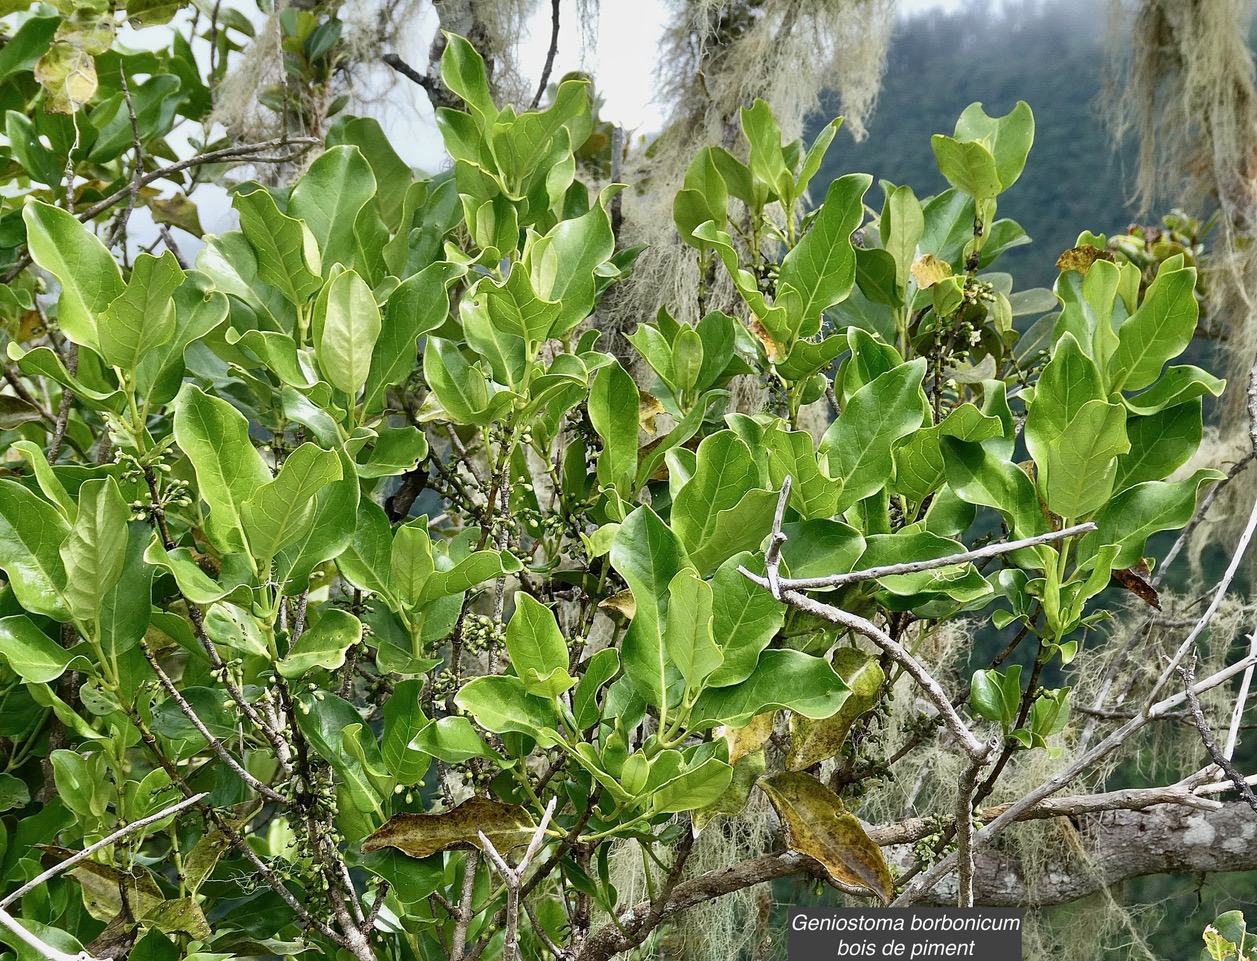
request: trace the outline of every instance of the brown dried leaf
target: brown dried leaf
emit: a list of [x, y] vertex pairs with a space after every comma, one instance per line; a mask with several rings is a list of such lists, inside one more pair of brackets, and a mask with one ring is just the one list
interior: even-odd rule
[[950, 264], [937, 258], [932, 254], [926, 254], [913, 263], [911, 271], [914, 280], [919, 288], [926, 289], [953, 275], [953, 270]]
[[203, 236], [204, 231], [199, 220], [199, 211], [195, 204], [184, 194], [177, 194], [170, 198], [145, 198], [144, 203], [151, 211], [155, 222], [179, 228], [198, 238]]
[[602, 601], [598, 605], [600, 609], [618, 613], [631, 621], [635, 615], [636, 609], [635, 599], [631, 591], [626, 589]]
[[482, 849], [477, 833], [482, 831], [500, 854], [528, 842], [537, 828], [523, 807], [480, 797], [473, 797], [446, 812], [435, 814], [402, 814], [393, 816], [362, 842], [362, 852], [367, 853], [387, 847], [394, 848], [412, 857], [423, 858], [447, 850]]
[[836, 713], [828, 718], [816, 720], [796, 715], [791, 718], [791, 746], [786, 765], [789, 771], [800, 771], [837, 755], [845, 742], [850, 728], [857, 718], [876, 705], [885, 675], [877, 659], [866, 653], [852, 648], [842, 648], [835, 652], [832, 662], [835, 671], [851, 688], [850, 694]]
[[840, 798], [810, 775], [796, 772], [785, 772], [759, 781], [787, 828], [789, 848], [818, 860], [835, 881], [866, 888], [887, 904], [893, 895], [893, 884], [888, 866], [879, 847], [869, 838], [857, 818], [846, 811]]
[[[133, 918], [143, 919], [149, 911], [163, 901], [164, 896], [151, 875], [144, 869], [137, 867], [131, 873], [91, 860], [85, 860], [76, 865], [66, 873], [80, 884], [84, 906], [95, 919], [108, 922], [124, 911], [124, 905], [121, 892], [126, 891], [125, 908]], [[60, 863], [78, 852], [69, 849], [50, 845], [36, 845], [55, 863]]]
[[1072, 248], [1061, 254], [1056, 263], [1056, 267], [1062, 271], [1076, 271], [1085, 276], [1093, 263], [1098, 260], [1113, 261], [1113, 254], [1090, 245], [1084, 245], [1079, 247]]
[[655, 421], [656, 416], [665, 410], [658, 398], [648, 392], [639, 391], [639, 423], [642, 429], [651, 434], [658, 434], [658, 430]]
[[91, 957], [118, 959], [125, 958], [135, 945], [140, 927], [137, 922], [122, 913], [111, 920], [103, 931], [84, 948]]
[[769, 361], [775, 363], [784, 359], [785, 353], [783, 347], [779, 345], [757, 318], [752, 318], [749, 328], [750, 332], [763, 344]]
[[1150, 571], [1145, 560], [1141, 559], [1134, 568], [1112, 570], [1112, 577], [1117, 583], [1127, 590], [1133, 593], [1151, 607], [1159, 611], [1161, 610], [1158, 592], [1147, 579]]

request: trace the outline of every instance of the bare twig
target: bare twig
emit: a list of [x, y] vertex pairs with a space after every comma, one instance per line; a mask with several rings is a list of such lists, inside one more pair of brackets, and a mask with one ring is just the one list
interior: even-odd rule
[[1214, 764], [1224, 772], [1242, 798], [1253, 810], [1257, 813], [1257, 797], [1243, 775], [1234, 765], [1228, 756], [1219, 749], [1207, 720], [1204, 715], [1201, 703], [1193, 688], [1195, 677], [1196, 659], [1194, 655], [1187, 665], [1175, 668], [1183, 683], [1184, 690], [1194, 722], [1203, 744]]
[[249, 773], [230, 753], [218, 738], [211, 733], [190, 704], [183, 696], [163, 668], [148, 644], [143, 639], [140, 643], [144, 654], [162, 686], [181, 711], [207, 742], [210, 747], [219, 757], [242, 781], [256, 792], [268, 800], [287, 805], [287, 799]]
[[978, 774], [998, 745], [997, 741], [988, 742], [986, 754], [980, 758], [974, 758], [965, 769], [960, 781], [957, 801], [956, 822], [957, 855], [959, 863], [958, 907], [971, 907], [973, 903], [974, 851], [973, 806]]
[[1155, 697], [1173, 675], [1176, 669], [1201, 635], [1209, 625], [1222, 602], [1239, 568], [1257, 528], [1257, 501], [1255, 501], [1248, 521], [1243, 531], [1224, 574], [1215, 589], [1211, 602], [1194, 627], [1171, 658], [1168, 665], [1153, 686], [1150, 697]]
[[465, 861], [463, 883], [460, 901], [455, 914], [455, 926], [449, 956], [450, 961], [461, 961], [465, 958], [468, 930], [474, 911], [475, 878], [479, 861], [478, 850], [467, 851]]
[[478, 837], [485, 852], [502, 878], [507, 890], [506, 926], [502, 961], [516, 961], [519, 952], [518, 929], [521, 890], [524, 876], [545, 840], [548, 827], [557, 803], [557, 797], [551, 799], [523, 857], [516, 868], [512, 868], [483, 831], [478, 832]]
[[1051, 543], [1076, 535], [1096, 530], [1096, 525], [1090, 521], [1057, 531], [1015, 541], [1002, 542], [940, 558], [887, 565], [846, 573], [814, 578], [781, 578], [780, 583], [781, 589], [808, 590], [839, 587], [848, 584], [887, 576], [915, 573], [987, 559], [1024, 549]]
[[[975, 849], [999, 833], [1009, 824], [1022, 818], [1025, 813], [1093, 768], [1096, 763], [1122, 746], [1137, 732], [1149, 723], [1179, 708], [1188, 699], [1185, 692], [1148, 705], [1145, 709], [1090, 750], [1080, 755], [1050, 778], [1007, 807], [1001, 814], [976, 833], [974, 839]], [[916, 879], [901, 895], [894, 904], [901, 906], [913, 903], [955, 868], [957, 860], [954, 851]], [[1198, 694], [1222, 684], [1257, 661], [1257, 655], [1251, 654], [1192, 686], [1191, 690]]]
[[[766, 581], [768, 588], [777, 600], [782, 600], [782, 589], [779, 574], [781, 548], [788, 538], [782, 531], [784, 515], [792, 485], [792, 478], [788, 475], [784, 479], [776, 508], [770, 541], [765, 553]], [[744, 575], [751, 576], [744, 568], [738, 568]]]
[[[1233, 758], [1243, 715], [1246, 709], [1254, 671], [1251, 664], [1243, 676], [1233, 711], [1226, 744], [1223, 750], [1224, 756], [1229, 759]], [[1257, 632], [1249, 635], [1250, 647], [1250, 654], [1257, 654]]]
[[141, 829], [164, 819], [200, 802], [208, 796], [208, 792], [202, 792], [170, 805], [155, 813], [130, 823], [97, 842], [74, 854], [38, 875], [0, 900], [0, 909], [7, 907], [41, 884], [88, 858], [96, 852]]
[[[909, 651], [870, 621], [862, 617], [815, 600], [797, 591], [785, 590], [780, 598], [792, 606], [839, 626], [852, 630], [871, 640], [914, 679], [937, 709], [945, 724], [966, 755], [975, 760], [985, 756], [988, 747], [975, 736], [961, 718], [938, 682]], [[755, 583], [767, 588], [769, 581], [742, 569], [742, 573]]]
[[530, 109], [536, 110], [548, 85], [557, 51], [560, 29], [560, 8], [561, 0], [552, 0], [551, 8], [552, 26], [550, 42], [545, 62], [537, 90], [530, 105]]

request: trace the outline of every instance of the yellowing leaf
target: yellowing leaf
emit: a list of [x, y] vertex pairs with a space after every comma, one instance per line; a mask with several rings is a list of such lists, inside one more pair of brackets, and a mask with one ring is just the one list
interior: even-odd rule
[[70, 43], [59, 41], [52, 44], [48, 51], [35, 65], [34, 76], [47, 93], [46, 108], [47, 112], [72, 114], [89, 101], [95, 93], [98, 85], [95, 64], [91, 55]]
[[482, 831], [499, 852], [503, 853], [530, 840], [536, 828], [525, 809], [519, 806], [480, 797], [472, 797], [449, 811], [437, 814], [400, 814], [392, 817], [362, 842], [362, 851], [366, 853], [388, 847], [395, 848], [414, 858], [424, 858], [444, 850], [482, 848], [478, 833]]
[[1063, 252], [1056, 262], [1056, 267], [1063, 272], [1070, 271], [1077, 271], [1085, 277], [1092, 264], [1098, 260], [1113, 261], [1113, 254], [1090, 245], [1086, 244]]
[[919, 288], [926, 289], [953, 275], [951, 264], [936, 258], [933, 254], [926, 254], [912, 264], [911, 271], [914, 280]]
[[730, 728], [724, 727], [717, 729], [717, 733], [724, 737], [729, 745], [729, 764], [735, 764], [742, 758], [762, 748], [772, 735], [776, 711], [769, 711], [752, 718], [746, 725], [740, 728]]
[[786, 767], [793, 771], [803, 770], [838, 754], [854, 721], [876, 704], [885, 675], [876, 658], [853, 648], [841, 648], [834, 654], [833, 667], [851, 689], [851, 693], [833, 717], [816, 720], [797, 715], [791, 718], [792, 741]]
[[868, 836], [856, 817], [846, 811], [840, 798], [808, 774], [785, 772], [759, 781], [787, 828], [789, 848], [818, 860], [835, 881], [866, 888], [888, 903], [893, 895], [893, 884], [888, 866], [879, 847]]

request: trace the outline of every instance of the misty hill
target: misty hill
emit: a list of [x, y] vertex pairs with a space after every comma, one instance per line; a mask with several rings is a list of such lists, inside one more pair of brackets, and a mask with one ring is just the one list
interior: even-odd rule
[[[1110, 233], [1124, 229], [1135, 216], [1128, 203], [1135, 166], [1133, 149], [1115, 152], [1100, 102], [1105, 82], [1107, 11], [1092, 0], [1030, 0], [1005, 4], [1002, 13], [991, 3], [975, 0], [959, 11], [921, 13], [902, 22], [892, 42], [883, 90], [862, 144], [841, 135], [830, 151], [818, 183], [851, 171], [864, 171], [899, 184], [910, 184], [921, 197], [947, 187], [936, 167], [929, 140], [932, 133], [951, 133], [959, 113], [971, 102], [981, 101], [990, 115], [1004, 115], [1020, 100], [1028, 101], [1036, 117], [1036, 140], [1022, 179], [1000, 199], [999, 215], [1019, 221], [1035, 243], [1009, 252], [1000, 261], [1025, 286], [1050, 286], [1056, 274], [1053, 264], [1059, 253], [1072, 246], [1082, 229]], [[835, 102], [825, 110], [812, 131], [839, 111]], [[875, 207], [882, 201], [875, 186], [869, 198]]]

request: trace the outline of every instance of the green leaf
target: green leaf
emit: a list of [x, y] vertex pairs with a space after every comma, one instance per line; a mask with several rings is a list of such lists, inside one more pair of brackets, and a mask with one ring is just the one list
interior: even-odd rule
[[[460, 716], [448, 716], [426, 723], [417, 733], [411, 743], [411, 747], [451, 764], [461, 764], [473, 758], [482, 758], [501, 764], [506, 764], [499, 755], [488, 747], [467, 718]], [[422, 680], [417, 679], [412, 683], [423, 684]]]
[[526, 263], [536, 295], [544, 302], [558, 303], [560, 309], [550, 323], [548, 336], [562, 337], [588, 316], [595, 304], [600, 282], [597, 269], [615, 254], [615, 240], [606, 206], [616, 190], [605, 190], [590, 210], [580, 217], [562, 220], [544, 237], [534, 243], [527, 254]]
[[778, 496], [774, 491], [759, 489], [760, 469], [746, 443], [731, 430], [722, 430], [705, 438], [698, 447], [695, 472], [676, 497], [672, 510], [671, 524], [697, 571], [705, 574], [736, 552], [756, 549], [769, 532]]
[[75, 343], [96, 349], [98, 345], [98, 319], [105, 309], [124, 289], [121, 271], [110, 253], [91, 230], [65, 210], [31, 199], [23, 209], [29, 251], [34, 262], [54, 276], [61, 285], [57, 314], [58, 326]]
[[[1048, 459], [1048, 447], [1065, 436], [1088, 403], [1107, 401], [1101, 374], [1091, 359], [1085, 354], [1072, 333], [1065, 333], [1056, 344], [1052, 358], [1043, 370], [1036, 385], [1033, 400], [1029, 405], [1025, 426], [1025, 441], [1030, 454], [1041, 469]], [[1088, 414], [1089, 419], [1098, 415]]]
[[951, 436], [967, 442], [978, 443], [1001, 436], [1003, 428], [1000, 419], [982, 414], [974, 405], [966, 403], [955, 408], [936, 426], [917, 430], [893, 451], [895, 470], [894, 491], [904, 495], [913, 503], [919, 503], [941, 486], [946, 476], [946, 467], [940, 445], [941, 436]]
[[422, 431], [410, 424], [400, 427], [382, 428], [374, 441], [366, 462], [357, 464], [357, 474], [363, 478], [390, 477], [413, 470], [423, 458], [427, 457], [429, 449], [426, 438]]
[[722, 665], [723, 656], [713, 637], [713, 588], [692, 571], [687, 569], [679, 572], [669, 584], [669, 598], [664, 637], [666, 651], [673, 664], [677, 667], [690, 690], [699, 691], [709, 676]]
[[66, 580], [59, 548], [70, 532], [69, 524], [57, 509], [15, 481], [0, 478], [0, 564], [18, 601], [25, 610], [61, 621], [69, 620], [69, 613], [60, 589]]
[[708, 687], [696, 701], [690, 720], [691, 729], [696, 730], [721, 724], [731, 727], [742, 727], [757, 715], [773, 709], [787, 709], [812, 718], [829, 717], [841, 707], [849, 692], [847, 686], [825, 659], [790, 650], [764, 650], [752, 674], [741, 683], [719, 688]]
[[70, 614], [93, 635], [97, 631], [103, 600], [121, 576], [126, 557], [129, 512], [114, 478], [87, 480], [80, 488], [78, 512], [68, 536], [59, 549], [66, 575], [66, 585], [63, 592]]
[[98, 336], [102, 355], [107, 363], [129, 374], [137, 371], [145, 354], [164, 345], [173, 337], [176, 327], [173, 295], [184, 279], [184, 272], [172, 254], [168, 251], [159, 258], [143, 253], [135, 261], [125, 291], [113, 300], [99, 318]]
[[79, 658], [71, 654], [55, 641], [43, 633], [25, 614], [0, 618], [0, 653], [13, 671], [25, 682], [33, 684], [43, 684], [57, 679]]
[[722, 687], [740, 683], [748, 678], [756, 668], [760, 654], [783, 627], [786, 606], [741, 574], [737, 568], [745, 565], [759, 573], [763, 570], [762, 558], [756, 562], [748, 551], [730, 558], [718, 568], [711, 582], [712, 596], [712, 635], [720, 650], [722, 662], [707, 680], [708, 687]]
[[[344, 786], [356, 810], [361, 813], [382, 815], [380, 790], [372, 780], [372, 773], [385, 770], [374, 737], [362, 730], [362, 717], [352, 705], [331, 693], [319, 692], [320, 696], [302, 698], [295, 713], [299, 728], [320, 758], [328, 763]], [[345, 748], [346, 734], [355, 741], [353, 753]]]
[[381, 755], [384, 765], [400, 784], [415, 784], [424, 776], [430, 764], [430, 757], [424, 750], [412, 744], [416, 735], [430, 723], [423, 712], [420, 703], [424, 679], [412, 678], [397, 682], [383, 708], [383, 733], [381, 739]]
[[693, 810], [712, 804], [722, 796], [732, 780], [733, 770], [729, 764], [717, 758], [708, 758], [695, 767], [665, 782], [652, 790], [650, 794], [650, 808], [654, 813], [667, 814]]
[[435, 330], [445, 321], [449, 312], [448, 285], [456, 277], [461, 276], [462, 269], [446, 263], [437, 263], [428, 266], [404, 280], [389, 296], [381, 320], [381, 326], [371, 358], [363, 402], [364, 412], [369, 415], [381, 412], [385, 408], [388, 388], [405, 382], [417, 367], [417, 343], [420, 338]]
[[837, 506], [842, 487], [824, 473], [820, 466], [813, 437], [808, 432], [774, 429], [764, 435], [763, 442], [766, 449], [770, 478], [773, 486], [780, 488], [788, 475], [792, 480], [788, 504], [804, 519], [832, 517], [837, 511]]
[[1032, 111], [1025, 102], [1019, 101], [1010, 113], [1000, 118], [990, 118], [984, 111], [981, 103], [970, 104], [960, 115], [955, 128], [955, 136], [957, 140], [981, 143], [993, 157], [1001, 190], [1008, 190], [1021, 175], [1034, 139], [1035, 127]]
[[585, 730], [597, 723], [601, 713], [597, 698], [599, 691], [620, 671], [620, 658], [617, 648], [604, 648], [591, 656], [584, 664], [584, 670], [572, 696], [572, 710], [578, 729]]
[[621, 652], [625, 673], [639, 693], [650, 703], [662, 709], [668, 704], [668, 690], [677, 678], [676, 668], [670, 670], [662, 635], [666, 614], [666, 594], [673, 579], [689, 562], [679, 539], [647, 505], [633, 511], [620, 526], [612, 546], [610, 556], [612, 565], [625, 579], [633, 593], [635, 612], [623, 642]]
[[1150, 386], [1157, 380], [1166, 362], [1180, 355], [1191, 341], [1196, 329], [1199, 309], [1195, 296], [1196, 271], [1193, 267], [1176, 270], [1160, 269], [1138, 309], [1118, 330], [1118, 345], [1110, 364], [1114, 389], [1137, 390]]
[[885, 903], [889, 903], [894, 887], [889, 868], [877, 844], [870, 839], [856, 817], [847, 812], [838, 796], [806, 773], [783, 772], [759, 782], [788, 829], [788, 843], [791, 848], [819, 861], [833, 879], [841, 882], [866, 888], [875, 894]]
[[247, 419], [224, 400], [207, 395], [194, 385], [190, 383], [184, 385], [174, 403], [174, 435], [181, 449], [187, 454], [195, 469], [200, 496], [211, 509], [207, 531], [216, 545], [226, 551], [243, 552], [245, 547], [242, 507], [257, 489], [271, 481], [271, 474], [251, 441]]
[[603, 441], [603, 448], [598, 460], [598, 479], [601, 484], [614, 487], [624, 498], [631, 495], [638, 466], [639, 394], [634, 380], [616, 361], [599, 369], [595, 374], [591, 383], [588, 411], [591, 424]]
[[998, 457], [980, 445], [967, 443], [948, 437], [941, 437], [940, 445], [946, 468], [948, 484], [963, 501], [978, 506], [990, 507], [1001, 513], [1013, 537], [1024, 538], [1046, 533], [1048, 527], [1032, 483], [1025, 473], [1015, 465]]
[[430, 335], [426, 340], [423, 362], [424, 378], [445, 411], [454, 422], [464, 424], [479, 424], [483, 418], [490, 401], [488, 383], [478, 366], [473, 366], [453, 342]]
[[275, 555], [298, 540], [305, 534], [314, 512], [314, 497], [327, 485], [342, 478], [341, 465], [338, 455], [321, 449], [312, 443], [305, 443], [290, 454], [276, 477], [253, 492], [240, 508], [242, 525], [251, 552], [261, 569], [267, 569]]
[[1202, 400], [1197, 399], [1145, 416], [1130, 416], [1126, 422], [1127, 437], [1130, 443], [1130, 451], [1119, 458], [1114, 490], [1119, 492], [1144, 481], [1165, 479], [1189, 462], [1199, 447], [1203, 434]]
[[373, 350], [382, 327], [381, 316], [370, 288], [354, 270], [341, 272], [331, 280], [316, 303], [314, 323], [315, 348], [320, 367], [330, 383], [354, 399], [366, 381], [371, 365]]
[[286, 678], [295, 679], [317, 668], [330, 671], [339, 669], [344, 663], [347, 651], [362, 638], [362, 624], [349, 612], [334, 608], [323, 611], [317, 623], [306, 629], [278, 665], [278, 672]]
[[474, 679], [463, 686], [455, 696], [457, 706], [471, 715], [481, 727], [498, 734], [513, 732], [529, 735], [542, 748], [554, 746], [561, 742], [557, 732], [559, 722], [551, 702], [528, 693], [520, 678], [505, 676], [482, 676]]
[[932, 139], [933, 151], [940, 171], [952, 186], [979, 201], [989, 200], [997, 196], [1002, 188], [995, 159], [987, 148], [977, 142], [964, 142], [942, 135], [934, 135]]
[[516, 609], [507, 626], [505, 643], [510, 661], [528, 693], [544, 697], [556, 697], [575, 683], [567, 673], [569, 662], [569, 651], [553, 613], [529, 595], [520, 592], [516, 596]]
[[1110, 498], [1117, 469], [1117, 457], [1130, 450], [1126, 434], [1126, 414], [1122, 405], [1097, 400], [1086, 403], [1058, 437], [1053, 438], [1035, 459], [1039, 472], [1038, 482], [1048, 508], [1070, 523], [1101, 508]]
[[300, 308], [321, 288], [319, 253], [316, 240], [304, 223], [280, 212], [269, 192], [260, 188], [248, 193], [236, 193], [233, 202], [239, 213], [242, 232], [257, 255], [257, 275], [263, 281], [278, 289], [291, 304]]
[[1113, 561], [1113, 569], [1131, 568], [1140, 562], [1148, 538], [1159, 531], [1179, 529], [1188, 523], [1195, 511], [1199, 488], [1207, 482], [1220, 479], [1225, 475], [1210, 469], [1201, 469], [1186, 479], [1175, 482], [1148, 481], [1116, 495], [1094, 518], [1100, 530], [1085, 536], [1079, 547], [1079, 563], [1094, 555], [1100, 544], [1116, 544], [1120, 551]]
[[790, 286], [802, 296], [802, 310], [792, 325], [795, 334], [808, 338], [819, 331], [824, 310], [844, 300], [854, 286], [856, 260], [850, 236], [864, 218], [863, 198], [873, 179], [866, 174], [851, 174], [838, 179], [831, 184], [824, 203], [806, 234], [782, 261], [779, 278], [779, 287]]
[[446, 44], [441, 61], [441, 77], [446, 86], [463, 100], [484, 128], [496, 118], [498, 112], [490, 94], [484, 60], [468, 41], [462, 37], [451, 33], [443, 33]]
[[1125, 404], [1132, 413], [1143, 415], [1153, 414], [1165, 408], [1183, 404], [1207, 394], [1216, 397], [1221, 394], [1226, 382], [1199, 368], [1188, 365], [1169, 367], [1156, 383], [1147, 390], [1132, 397], [1123, 398]]
[[321, 154], [310, 166], [293, 188], [288, 208], [292, 217], [305, 222], [319, 247], [322, 272], [326, 276], [333, 265], [338, 263], [348, 267], [355, 266], [356, 241], [354, 226], [360, 212], [376, 195], [376, 180], [371, 165], [356, 146], [333, 146]]
[[905, 291], [911, 276], [911, 268], [917, 257], [917, 249], [924, 234], [925, 224], [923, 209], [911, 188], [906, 185], [892, 188], [887, 195], [879, 223], [879, 229], [883, 247], [894, 260], [899, 289]]
[[921, 424], [923, 412], [918, 399], [926, 361], [920, 358], [896, 367], [876, 377], [857, 391], [844, 408], [840, 417], [829, 427], [821, 441], [820, 452], [828, 457], [828, 474], [844, 485], [837, 508], [842, 511], [883, 488], [893, 475], [892, 449], [896, 441], [916, 430]]

